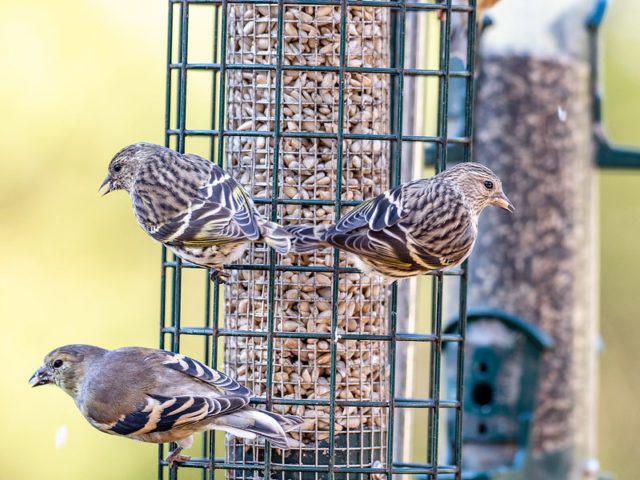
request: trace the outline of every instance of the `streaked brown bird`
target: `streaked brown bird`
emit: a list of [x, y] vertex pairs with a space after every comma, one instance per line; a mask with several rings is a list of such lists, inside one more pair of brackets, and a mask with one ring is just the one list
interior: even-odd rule
[[188, 357], [162, 350], [138, 347], [126, 347], [111, 351], [89, 345], [76, 344], [59, 347], [47, 354], [42, 365], [29, 380], [31, 386], [55, 384], [72, 397], [81, 412], [91, 425], [103, 432], [145, 442], [156, 443], [177, 442], [178, 447], [167, 456], [170, 467], [175, 462], [188, 461], [191, 457], [180, 455], [181, 449], [191, 447], [194, 433], [210, 430], [221, 430], [243, 438], [265, 437], [277, 448], [287, 449], [299, 443], [287, 437], [286, 432], [298, 427], [303, 420], [298, 416], [282, 415], [253, 408], [248, 405], [252, 392], [224, 374]]
[[291, 226], [286, 229], [296, 237], [292, 244], [292, 251], [300, 253], [331, 246], [353, 253], [361, 261], [359, 267], [365, 271], [372, 271], [394, 280], [453, 267], [463, 262], [470, 254], [477, 236], [479, 215], [485, 207], [493, 205], [513, 212], [514, 207], [503, 192], [501, 180], [488, 168], [476, 163], [459, 164], [430, 178], [415, 180], [398, 186], [360, 205], [349, 212], [335, 224], [312, 227], [308, 226]]
[[211, 278], [220, 276], [223, 265], [231, 263], [241, 257], [249, 242], [262, 240], [279, 253], [285, 254], [289, 251], [291, 239], [285, 230], [275, 223], [266, 220], [259, 215], [252, 200], [241, 186], [220, 167], [196, 155], [179, 153], [158, 145], [147, 143], [137, 143], [121, 149], [110, 162], [107, 176], [99, 189], [106, 187], [104, 194], [120, 189], [126, 190], [131, 198], [135, 217], [142, 228], [156, 240], [162, 243], [182, 259], [212, 269]]

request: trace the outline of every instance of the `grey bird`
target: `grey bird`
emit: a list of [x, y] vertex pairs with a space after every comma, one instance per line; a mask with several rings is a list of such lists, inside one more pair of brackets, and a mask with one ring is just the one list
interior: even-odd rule
[[430, 178], [415, 180], [398, 186], [354, 208], [335, 224], [316, 226], [290, 226], [286, 229], [297, 238], [292, 242], [292, 251], [302, 253], [330, 246], [355, 254], [359, 261], [358, 266], [364, 271], [377, 273], [394, 280], [453, 267], [463, 262], [470, 254], [478, 234], [478, 218], [483, 209], [491, 205], [514, 212], [514, 207], [504, 193], [500, 179], [489, 168], [470, 162], [457, 165]]
[[191, 447], [194, 433], [217, 429], [244, 438], [265, 437], [276, 448], [287, 449], [299, 443], [287, 437], [286, 433], [303, 423], [300, 417], [259, 410], [248, 406], [252, 392], [224, 374], [188, 357], [162, 350], [138, 347], [126, 347], [111, 351], [90, 345], [74, 344], [57, 348], [45, 356], [42, 366], [30, 377], [29, 384], [33, 386], [55, 384], [72, 397], [81, 412], [91, 425], [103, 432], [145, 442], [157, 443], [176, 442], [178, 446], [166, 459], [171, 467], [176, 462], [188, 461], [191, 457], [180, 455], [181, 449]]
[[162, 243], [182, 259], [211, 269], [211, 278], [220, 277], [223, 265], [234, 262], [241, 257], [249, 242], [262, 240], [279, 253], [285, 254], [290, 250], [291, 236], [280, 226], [263, 218], [259, 215], [253, 202], [245, 190], [220, 167], [196, 155], [179, 153], [158, 145], [147, 143], [137, 143], [121, 149], [111, 161], [108, 168], [108, 174], [99, 189], [107, 187], [103, 195], [122, 188], [129, 193], [132, 201], [134, 214], [141, 227], [156, 240]]

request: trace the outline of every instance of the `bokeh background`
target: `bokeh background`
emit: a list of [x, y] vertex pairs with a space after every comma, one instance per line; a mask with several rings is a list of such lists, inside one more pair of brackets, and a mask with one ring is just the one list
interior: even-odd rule
[[[101, 199], [97, 192], [110, 158], [121, 146], [140, 140], [163, 143], [166, 2], [143, 0], [23, 0], [19, 2], [2, 1], [0, 21], [0, 106], [4, 119], [0, 134], [0, 316], [2, 323], [0, 422], [4, 446], [0, 451], [0, 479], [64, 479], [151, 478], [155, 473], [156, 447], [97, 433], [81, 416], [69, 398], [56, 388], [30, 390], [26, 381], [48, 351], [57, 345], [77, 342], [98, 344], [110, 348], [126, 345], [157, 346], [160, 248], [140, 230], [129, 210], [131, 202], [122, 191]], [[600, 173], [601, 233], [601, 328], [604, 344], [601, 358], [599, 459], [604, 469], [617, 473], [619, 479], [639, 479], [638, 433], [640, 429], [640, 356], [640, 290], [640, 171], [609, 171]], [[640, 1], [618, 0], [611, 6], [604, 28], [605, 125], [612, 140], [640, 146], [640, 51], [636, 48], [640, 43]]]

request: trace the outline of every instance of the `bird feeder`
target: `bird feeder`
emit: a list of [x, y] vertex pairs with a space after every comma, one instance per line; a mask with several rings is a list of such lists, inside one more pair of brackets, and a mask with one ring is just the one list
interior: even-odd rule
[[[589, 59], [594, 39], [587, 27], [600, 0], [570, 0], [541, 8], [536, 4], [522, 0], [502, 2], [491, 14], [495, 23], [484, 32], [478, 60], [475, 156], [501, 177], [517, 210], [512, 219], [490, 211], [480, 220], [478, 241], [469, 260], [469, 308], [490, 307], [508, 312], [533, 324], [552, 338], [556, 347], [541, 357], [534, 412], [527, 438], [527, 461], [523, 463], [519, 478], [597, 478], [597, 383], [598, 279], [597, 205], [598, 201], [593, 115], [597, 109], [592, 94], [597, 75]], [[513, 455], [504, 455], [493, 463], [483, 458], [482, 449], [465, 448], [464, 458], [478, 467], [486, 460], [489, 466], [513, 464]], [[480, 441], [480, 419], [476, 417], [475, 439]], [[490, 342], [491, 333], [487, 330], [485, 342]], [[490, 423], [485, 425], [490, 436]]]
[[[539, 328], [519, 318], [498, 310], [469, 310], [465, 354], [465, 384], [463, 438], [462, 448], [470, 454], [464, 457], [463, 467], [467, 478], [476, 478], [481, 473], [488, 478], [513, 470], [519, 470], [530, 451], [529, 446], [531, 427], [537, 394], [540, 367], [543, 353], [554, 346], [553, 340]], [[448, 392], [455, 392], [457, 348], [453, 343], [445, 347], [445, 382]], [[454, 439], [455, 417], [450, 415], [447, 421], [449, 435]], [[457, 320], [447, 327], [446, 332], [454, 332], [457, 328]], [[451, 453], [455, 445], [450, 445]]]
[[[399, 2], [340, 1], [270, 2], [211, 0], [186, 1], [170, 0], [167, 87], [166, 144], [181, 151], [203, 138], [210, 142], [208, 155], [244, 186], [264, 216], [279, 223], [320, 225], [338, 220], [347, 210], [401, 182], [402, 152], [407, 145], [431, 143], [439, 144], [438, 171], [446, 167], [447, 141], [461, 144], [466, 161], [470, 159], [474, 50], [470, 46], [464, 68], [451, 72], [448, 53], [448, 37], [452, 15], [468, 16], [475, 26], [473, 7]], [[397, 303], [404, 293], [379, 276], [360, 273], [351, 257], [334, 250], [280, 256], [264, 245], [253, 244], [238, 262], [225, 268], [230, 274], [225, 283], [205, 281], [204, 324], [193, 325], [193, 318], [185, 318], [182, 307], [196, 291], [182, 287], [184, 272], [195, 267], [163, 252], [160, 346], [183, 352], [185, 343], [197, 335], [204, 337], [204, 362], [216, 366], [254, 392], [253, 404], [259, 408], [303, 416], [302, 429], [290, 432], [294, 444], [290, 450], [278, 451], [263, 441], [209, 434], [202, 440], [202, 456], [167, 472], [172, 479], [179, 468], [223, 469], [227, 478], [390, 478], [395, 475], [460, 473], [460, 455], [446, 465], [439, 462], [439, 410], [454, 409], [460, 425], [462, 380], [453, 399], [440, 399], [439, 381], [442, 338], [441, 324], [444, 273], [433, 274], [434, 291], [432, 333], [398, 330]], [[413, 398], [396, 389], [396, 360], [403, 357], [408, 342], [431, 347], [429, 365], [418, 370], [430, 372], [429, 398]], [[433, 79], [435, 131], [424, 135], [402, 121], [407, 116], [405, 79]], [[418, 409], [429, 412], [429, 429], [419, 428], [428, 446], [427, 459], [400, 461], [395, 441], [406, 433], [393, 422], [399, 410]], [[431, 44], [436, 61], [426, 67], [405, 62], [405, 42], [415, 46], [416, 32], [407, 30], [407, 18], [433, 20], [440, 38]], [[447, 135], [448, 89], [450, 77], [465, 81], [467, 122], [461, 134], [452, 139]], [[194, 23], [205, 16], [211, 20], [211, 57], [203, 61], [189, 60], [199, 38], [191, 34]], [[191, 120], [187, 102], [211, 105], [208, 125]], [[209, 87], [202, 93], [189, 78], [197, 72], [211, 72]], [[447, 337], [463, 346], [464, 320], [458, 332]], [[437, 10], [447, 10], [446, 22], [435, 21]], [[468, 28], [467, 43], [474, 44], [474, 28]], [[463, 277], [464, 268], [446, 275]], [[168, 471], [160, 459], [160, 478]], [[464, 305], [465, 287], [460, 292], [460, 305]]]

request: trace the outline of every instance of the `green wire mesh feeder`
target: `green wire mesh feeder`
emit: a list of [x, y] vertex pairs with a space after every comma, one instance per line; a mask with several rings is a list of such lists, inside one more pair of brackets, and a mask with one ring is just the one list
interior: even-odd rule
[[[445, 167], [448, 143], [458, 144], [470, 160], [475, 12], [472, 6], [371, 0], [258, 1], [194, 0], [169, 2], [166, 145], [181, 151], [190, 150], [193, 141], [207, 141], [209, 158], [228, 170], [249, 192], [264, 215], [283, 224], [319, 224], [334, 221], [351, 207], [401, 182], [403, 149], [408, 145], [435, 143], [438, 151], [437, 171]], [[401, 331], [404, 319], [397, 317], [398, 286], [387, 286], [380, 277], [359, 273], [350, 257], [336, 250], [281, 256], [263, 245], [253, 245], [237, 264], [227, 266], [231, 274], [225, 285], [210, 283], [204, 270], [204, 323], [181, 315], [186, 296], [194, 293], [182, 288], [184, 269], [198, 268], [162, 252], [160, 347], [190, 354], [231, 375], [256, 393], [252, 401], [261, 408], [303, 416], [305, 424], [291, 435], [300, 445], [284, 453], [260, 441], [208, 433], [202, 441], [202, 456], [167, 470], [164, 447], [160, 445], [158, 478], [177, 478], [185, 471], [199, 468], [203, 479], [225, 470], [226, 478], [388, 478], [397, 474], [423, 474], [430, 478], [461, 477], [461, 412], [466, 268], [432, 275], [432, 323], [430, 332]], [[447, 10], [447, 19], [440, 28], [438, 68], [417, 68], [404, 62], [407, 33], [407, 19], [433, 17], [438, 10]], [[421, 77], [432, 78], [438, 94], [437, 133], [431, 136], [411, 135], [411, 126], [404, 125], [407, 83]], [[410, 342], [430, 345], [430, 360], [420, 371], [428, 374], [429, 398], [406, 398], [397, 384], [397, 364]], [[400, 455], [398, 438], [406, 434], [393, 421], [403, 409], [428, 409], [428, 422], [414, 425], [426, 445], [425, 461], [412, 460], [410, 451]], [[448, 87], [450, 76], [466, 79], [464, 136], [447, 137]], [[441, 329], [444, 275], [461, 276], [459, 331], [444, 335]], [[452, 14], [468, 16], [466, 70], [449, 72], [449, 33]], [[456, 398], [440, 399], [440, 367], [443, 342], [459, 342]], [[204, 15], [210, 20], [211, 59], [202, 63], [189, 63], [190, 24]], [[451, 463], [440, 464], [440, 409], [454, 409], [456, 414]], [[210, 105], [209, 124], [187, 129], [187, 101]], [[191, 73], [210, 73], [207, 91], [196, 98], [189, 88]], [[199, 354], [185, 350], [195, 337], [204, 341]]]

